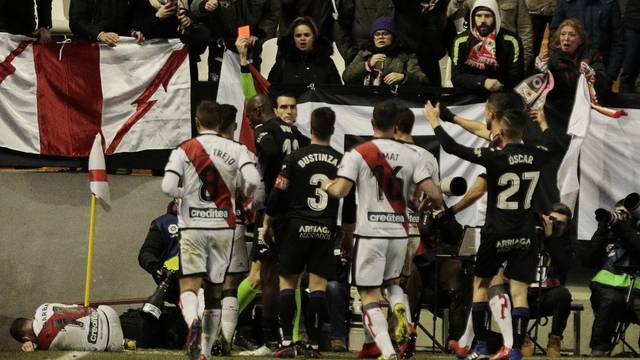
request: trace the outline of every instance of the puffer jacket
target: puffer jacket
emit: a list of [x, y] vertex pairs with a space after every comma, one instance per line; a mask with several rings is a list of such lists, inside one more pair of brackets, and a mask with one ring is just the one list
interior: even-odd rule
[[617, 78], [624, 58], [625, 44], [624, 45], [625, 34], [619, 6], [617, 0], [558, 0], [557, 4], [551, 25], [551, 30], [555, 31], [564, 20], [571, 18], [575, 18], [581, 21], [584, 26], [587, 33], [588, 41], [589, 46], [601, 54], [609, 76], [613, 79]]
[[296, 87], [314, 84], [318, 85], [325, 84], [341, 84], [340, 76], [336, 67], [333, 61], [330, 57], [333, 51], [332, 45], [327, 38], [317, 38], [314, 46], [314, 50], [309, 54], [302, 54], [295, 47], [290, 33], [278, 41], [278, 54], [275, 63], [268, 76], [268, 81], [272, 84]]
[[36, 27], [40, 28], [44, 27], [49, 28], [52, 26], [51, 12], [52, 0], [35, 0], [37, 6], [38, 24], [36, 24], [36, 19], [34, 11], [34, 0], [4, 0], [0, 0], [0, 32], [6, 32], [31, 36]]
[[[533, 49], [534, 45], [534, 34], [528, 7], [525, 3], [525, 0], [497, 0], [501, 19], [501, 28], [505, 28], [515, 33], [520, 37], [523, 47], [525, 64], [532, 64], [534, 59]], [[452, 0], [448, 5], [447, 14], [451, 20], [456, 20], [462, 17], [469, 16], [475, 2], [475, 0], [467, 0], [460, 2], [456, 0]]]
[[129, 0], [72, 0], [70, 5], [69, 18], [69, 26], [74, 35], [92, 40], [96, 40], [98, 35], [102, 32], [113, 32], [123, 36], [131, 36], [132, 25], [131, 20], [131, 6]]
[[[415, 85], [425, 85], [429, 82], [427, 77], [418, 64], [418, 59], [414, 53], [398, 52], [392, 55], [388, 54], [384, 62], [383, 69], [383, 77], [393, 72], [402, 73], [406, 76], [400, 84]], [[346, 84], [362, 85], [366, 76], [370, 73], [365, 64], [374, 53], [370, 50], [360, 50], [352, 62], [348, 65], [343, 74], [343, 79]]]
[[337, 46], [346, 63], [351, 63], [356, 56], [358, 51], [366, 49], [370, 40], [370, 28], [374, 20], [380, 17], [387, 16], [393, 17], [394, 11], [394, 6], [392, 0], [342, 0], [335, 2], [338, 6], [338, 18], [334, 25], [333, 35]]

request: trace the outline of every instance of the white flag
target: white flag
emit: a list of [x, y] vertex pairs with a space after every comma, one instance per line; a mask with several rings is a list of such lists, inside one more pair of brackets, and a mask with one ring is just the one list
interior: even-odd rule
[[91, 149], [89, 157], [89, 165], [88, 163], [90, 186], [91, 191], [95, 196], [104, 210], [109, 211], [110, 209], [110, 193], [106, 170], [104, 155], [104, 151], [102, 145], [102, 138], [99, 132], [96, 136]]

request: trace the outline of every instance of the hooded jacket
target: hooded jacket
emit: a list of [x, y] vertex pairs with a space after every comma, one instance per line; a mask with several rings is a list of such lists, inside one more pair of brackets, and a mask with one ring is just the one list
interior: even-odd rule
[[[501, 27], [516, 33], [520, 38], [522, 42], [524, 50], [524, 56], [525, 64], [533, 64], [534, 56], [533, 52], [534, 42], [534, 35], [533, 28], [528, 8], [525, 3], [525, 0], [499, 0], [498, 5], [502, 24]], [[476, 0], [467, 0], [460, 2], [454, 0], [449, 3], [447, 11], [448, 17], [455, 21], [455, 20], [468, 14], [473, 5]]]
[[520, 38], [514, 33], [501, 27], [502, 23], [496, 0], [477, 0], [469, 16], [470, 29], [474, 23], [473, 15], [476, 8], [481, 7], [489, 8], [494, 13], [496, 38], [495, 39], [497, 68], [486, 70], [477, 69], [465, 64], [471, 50], [479, 42], [469, 29], [456, 36], [452, 51], [452, 81], [454, 86], [475, 90], [484, 90], [484, 81], [489, 78], [497, 79], [507, 88], [512, 88], [524, 78], [524, 57], [522, 44]]
[[609, 77], [613, 79], [617, 79], [624, 58], [625, 44], [624, 45], [625, 34], [619, 6], [617, 0], [558, 0], [556, 9], [550, 27], [552, 31], [556, 31], [558, 27], [565, 19], [574, 18], [580, 20], [584, 26], [587, 33], [587, 41], [591, 49], [595, 50], [601, 53]]
[[0, 32], [7, 32], [15, 34], [21, 34], [31, 36], [36, 27], [40, 28], [44, 27], [49, 28], [52, 26], [51, 12], [52, 0], [35, 0], [37, 6], [38, 24], [36, 24], [36, 19], [34, 11], [34, 0], [4, 0], [0, 0]]
[[278, 52], [276, 61], [268, 76], [268, 80], [271, 84], [291, 86], [306, 86], [312, 84], [320, 85], [323, 84], [341, 84], [340, 76], [336, 67], [331, 57], [333, 50], [332, 45], [327, 38], [321, 37], [316, 38], [313, 49], [310, 54], [303, 54], [295, 47], [292, 34], [288, 33], [278, 41]]

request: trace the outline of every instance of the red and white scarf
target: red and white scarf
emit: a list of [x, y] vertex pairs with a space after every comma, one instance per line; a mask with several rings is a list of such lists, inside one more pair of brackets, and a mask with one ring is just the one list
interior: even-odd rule
[[482, 37], [475, 26], [474, 26], [471, 32], [476, 39], [481, 40], [470, 49], [467, 60], [465, 62], [466, 65], [482, 70], [485, 70], [489, 68], [497, 68], [498, 64], [496, 58], [496, 37], [495, 30], [485, 37]]

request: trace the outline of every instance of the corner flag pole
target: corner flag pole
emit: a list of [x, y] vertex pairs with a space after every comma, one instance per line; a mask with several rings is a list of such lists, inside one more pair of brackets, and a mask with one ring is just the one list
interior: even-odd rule
[[90, 220], [89, 233], [88, 250], [86, 272], [85, 282], [84, 305], [85, 307], [89, 306], [90, 298], [90, 293], [92, 274], [92, 266], [93, 248], [95, 228], [96, 201], [96, 196], [92, 192], [91, 199], [91, 207]]

